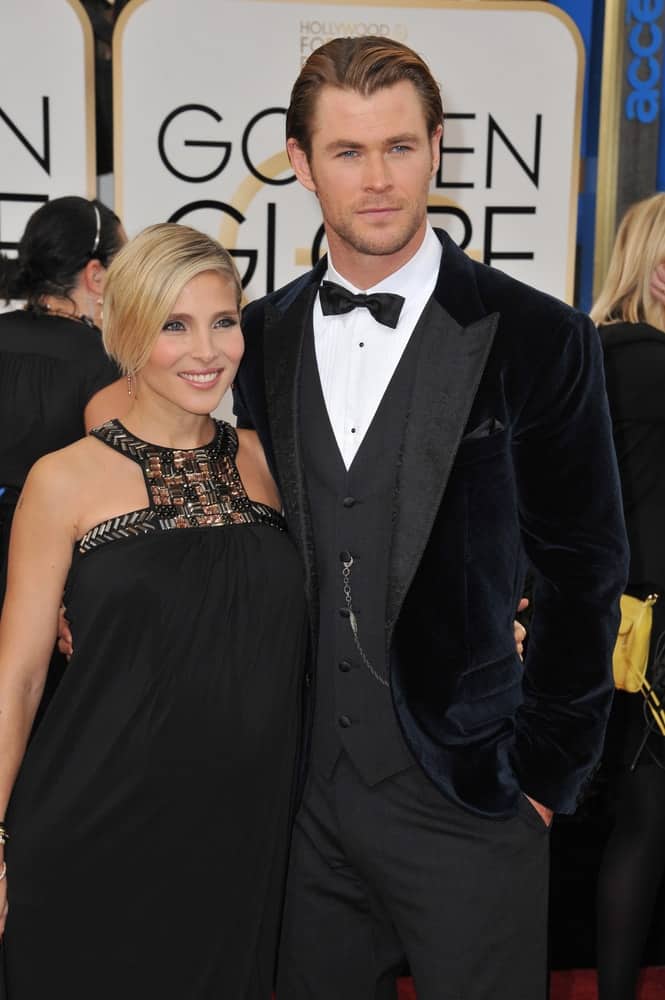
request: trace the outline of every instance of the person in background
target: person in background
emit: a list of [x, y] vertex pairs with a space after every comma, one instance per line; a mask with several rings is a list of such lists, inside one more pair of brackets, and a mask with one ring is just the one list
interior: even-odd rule
[[[241, 286], [232, 258], [217, 242], [183, 225], [153, 226], [126, 245], [111, 266], [104, 301], [104, 343], [132, 384], [132, 403], [124, 419], [107, 421], [85, 438], [36, 462], [26, 481], [12, 529], [7, 593], [0, 626], [0, 925], [7, 918], [4, 946], [8, 995], [13, 1000], [42, 1000], [49, 996], [80, 1000], [268, 1000], [271, 991], [288, 843], [292, 783], [300, 717], [300, 687], [307, 630], [302, 568], [280, 512], [281, 503], [256, 436], [210, 418], [235, 376], [244, 348], [239, 319]], [[25, 748], [55, 633], [63, 588], [74, 641], [74, 655], [35, 735]]]
[[102, 300], [108, 265], [127, 238], [118, 217], [103, 204], [75, 196], [58, 198], [44, 204], [30, 217], [20, 242], [17, 260], [0, 256], [0, 293], [1, 297], [25, 300], [25, 307], [0, 314], [0, 607], [4, 590], [8, 540], [16, 501], [31, 466], [41, 456], [75, 441], [94, 425], [123, 412], [128, 406], [127, 389], [116, 366], [104, 351], [100, 331]]
[[[25, 308], [15, 308], [0, 315], [0, 609], [4, 598], [10, 530], [17, 501], [30, 467], [43, 455], [73, 442], [93, 426], [116, 414], [121, 416], [128, 404], [127, 389], [118, 368], [105, 353], [100, 336], [101, 306], [107, 267], [127, 238], [119, 219], [103, 204], [75, 196], [58, 198], [46, 203], [30, 217], [20, 242], [17, 260], [0, 255], [0, 298], [25, 300]], [[43, 697], [36, 719], [38, 723], [67, 664], [63, 656], [54, 648]]]
[[[590, 316], [598, 324], [603, 347], [607, 388], [622, 489], [626, 525], [630, 548], [630, 573], [626, 592], [642, 599], [656, 592], [648, 678], [659, 688], [663, 683], [655, 653], [665, 634], [665, 307], [658, 297], [658, 268], [665, 260], [665, 194], [658, 194], [630, 206], [619, 226], [605, 281]], [[665, 742], [640, 693], [616, 692], [606, 739], [604, 762], [608, 774], [613, 825], [602, 856], [597, 893], [597, 957], [600, 1000], [635, 1000], [639, 970], [665, 865]]]

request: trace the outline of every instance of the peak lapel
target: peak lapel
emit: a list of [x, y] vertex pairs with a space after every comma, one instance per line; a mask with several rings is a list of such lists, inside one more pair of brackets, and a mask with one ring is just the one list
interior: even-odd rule
[[491, 314], [464, 328], [433, 298], [422, 318], [423, 330], [411, 405], [402, 443], [393, 516], [394, 523], [387, 602], [387, 625], [390, 633], [399, 614], [403, 601], [423, 554], [443, 497], [453, 463], [491, 347], [498, 320], [498, 313]]
[[299, 386], [302, 346], [318, 285], [310, 282], [283, 312], [269, 305], [266, 306], [264, 339], [265, 391], [274, 453], [282, 499], [287, 516], [290, 532], [300, 551], [305, 565], [307, 593], [313, 610], [316, 606], [315, 596], [316, 590], [314, 553], [304, 473], [302, 467], [299, 427]]

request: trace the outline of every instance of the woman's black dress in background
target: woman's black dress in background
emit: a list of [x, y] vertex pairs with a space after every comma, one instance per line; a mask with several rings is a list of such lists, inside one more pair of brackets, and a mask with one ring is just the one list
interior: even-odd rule
[[[611, 825], [598, 876], [597, 899], [597, 938], [598, 996], [604, 1000], [634, 1000], [640, 964], [646, 959], [645, 949], [665, 868], [665, 739], [653, 722], [640, 693], [618, 692], [615, 696], [606, 738], [604, 760]], [[607, 385], [631, 557], [627, 592], [642, 599], [654, 591], [661, 596], [654, 608], [652, 641], [648, 678], [664, 697], [662, 672], [653, 657], [660, 635], [665, 633], [665, 332], [643, 323], [615, 323], [601, 327]], [[656, 961], [662, 961], [663, 948], [661, 944]]]
[[[626, 527], [630, 548], [630, 568], [627, 592], [642, 599], [653, 592], [661, 595], [653, 610], [652, 656], [659, 637], [665, 634], [665, 333], [646, 324], [616, 323], [601, 327], [607, 388], [622, 489]], [[646, 721], [652, 717], [645, 710], [642, 695], [617, 692], [606, 740], [605, 764], [611, 768], [658, 761], [665, 767], [665, 740], [655, 726], [641, 753]], [[650, 671], [651, 681], [657, 680]]]
[[65, 597], [73, 631], [74, 655], [26, 754], [6, 817], [12, 838], [7, 846], [9, 914], [5, 939], [8, 1000], [266, 1000], [270, 998], [289, 832], [291, 787], [298, 736], [301, 671], [306, 633], [306, 611], [300, 562], [277, 512], [247, 499], [235, 466], [237, 437], [231, 426], [219, 422], [214, 442], [192, 452], [157, 448], [133, 437], [115, 420], [92, 433], [143, 467], [150, 505], [90, 530], [77, 547]]
[[0, 315], [0, 488], [4, 491], [0, 497], [0, 607], [4, 591], [8, 540], [15, 504], [31, 466], [46, 453], [62, 448], [84, 436], [84, 409], [95, 393], [120, 377], [118, 369], [105, 353], [98, 329], [76, 320], [25, 310], [15, 310]]
[[[106, 354], [99, 329], [83, 322], [31, 310], [15, 310], [0, 315], [0, 611], [4, 598], [11, 524], [19, 495], [31, 466], [46, 453], [65, 447], [85, 435], [84, 410], [93, 395], [119, 378], [119, 370]], [[41, 706], [36, 719], [37, 724], [66, 666], [65, 658], [54, 648]]]

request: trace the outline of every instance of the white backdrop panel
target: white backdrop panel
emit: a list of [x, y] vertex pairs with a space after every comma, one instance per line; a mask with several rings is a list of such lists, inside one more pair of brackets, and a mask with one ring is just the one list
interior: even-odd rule
[[19, 240], [29, 216], [45, 200], [64, 195], [95, 196], [94, 76], [92, 32], [85, 12], [76, 0], [3, 0], [0, 4], [0, 249], [8, 249]]

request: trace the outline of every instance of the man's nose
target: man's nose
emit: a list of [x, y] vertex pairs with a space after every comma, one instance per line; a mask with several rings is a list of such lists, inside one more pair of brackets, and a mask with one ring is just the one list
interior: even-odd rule
[[376, 154], [378, 155], [368, 157], [365, 166], [365, 187], [376, 190], [383, 190], [391, 186], [391, 181], [389, 167], [383, 154]]

